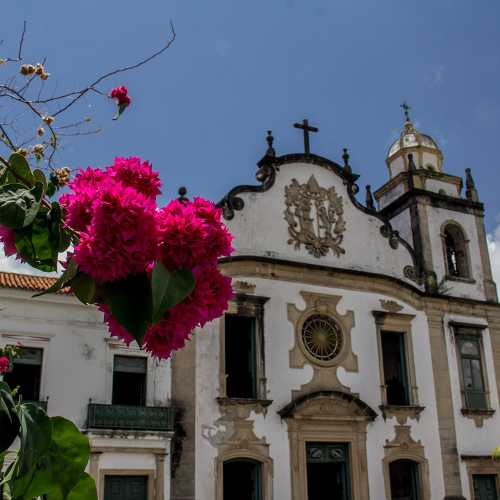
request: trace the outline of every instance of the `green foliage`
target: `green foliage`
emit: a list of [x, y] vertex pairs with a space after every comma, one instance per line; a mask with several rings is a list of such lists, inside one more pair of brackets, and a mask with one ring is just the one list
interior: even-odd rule
[[167, 310], [184, 300], [193, 290], [195, 285], [195, 280], [192, 272], [188, 270], [180, 270], [173, 272], [167, 270], [161, 261], [157, 261], [154, 266], [152, 274], [152, 300], [153, 306], [152, 319], [153, 323], [160, 321], [164, 316]]
[[[19, 422], [14, 437], [19, 437], [20, 446], [15, 459], [4, 472], [0, 472], [0, 485], [4, 486], [3, 500], [30, 500], [42, 496], [47, 500], [98, 500], [94, 480], [84, 472], [90, 455], [90, 445], [87, 437], [81, 433], [73, 423], [61, 417], [50, 417], [38, 405], [26, 403], [15, 404], [10, 390], [6, 383], [0, 381], [0, 423]], [[0, 448], [0, 467], [11, 440], [8, 444]], [[2, 436], [5, 428], [2, 424]]]
[[0, 185], [0, 220], [2, 224], [10, 228], [15, 229], [23, 228], [32, 223], [35, 218], [40, 207], [40, 202], [43, 191], [42, 185], [38, 183], [33, 187], [28, 189], [25, 185], [16, 183]]
[[147, 328], [151, 322], [152, 308], [151, 292], [148, 277], [146, 273], [131, 275], [125, 279], [105, 284], [102, 288], [102, 297], [104, 301], [117, 321], [132, 335], [139, 345], [141, 345]]

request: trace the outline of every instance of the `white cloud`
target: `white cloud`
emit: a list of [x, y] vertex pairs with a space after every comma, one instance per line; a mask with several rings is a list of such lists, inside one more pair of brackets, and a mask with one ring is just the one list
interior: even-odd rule
[[493, 233], [487, 235], [488, 241], [488, 247], [490, 255], [491, 265], [492, 269], [493, 279], [498, 286], [500, 286], [500, 223], [495, 229]]

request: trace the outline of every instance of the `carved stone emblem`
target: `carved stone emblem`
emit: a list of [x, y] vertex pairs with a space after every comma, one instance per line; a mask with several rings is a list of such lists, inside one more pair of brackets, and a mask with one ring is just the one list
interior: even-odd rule
[[336, 193], [335, 187], [326, 188], [320, 187], [313, 174], [307, 183], [299, 184], [297, 180], [293, 179], [290, 185], [285, 188], [285, 200], [286, 208], [284, 214], [285, 219], [288, 223], [290, 238], [287, 244], [293, 244], [298, 251], [304, 245], [308, 252], [318, 258], [327, 255], [330, 249], [338, 257], [346, 252], [341, 246], [346, 224], [343, 217], [343, 198]]

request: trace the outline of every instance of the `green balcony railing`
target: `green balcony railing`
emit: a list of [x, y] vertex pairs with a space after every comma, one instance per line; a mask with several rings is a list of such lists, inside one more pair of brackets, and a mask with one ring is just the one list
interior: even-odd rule
[[174, 426], [175, 410], [171, 407], [123, 406], [125, 405], [113, 405], [89, 403], [88, 405], [87, 428], [92, 429], [135, 430], [152, 431], [174, 431]]

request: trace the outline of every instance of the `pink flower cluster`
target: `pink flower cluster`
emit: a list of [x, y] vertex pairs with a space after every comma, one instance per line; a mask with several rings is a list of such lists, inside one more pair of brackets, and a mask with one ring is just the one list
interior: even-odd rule
[[11, 229], [5, 226], [0, 225], [0, 243], [3, 243], [4, 252], [7, 257], [15, 255], [17, 260], [22, 260], [17, 251], [15, 244], [15, 232]]
[[[80, 232], [80, 241], [74, 250], [74, 259], [82, 270], [101, 284], [122, 279], [131, 274], [151, 271], [155, 260], [160, 259], [169, 271], [192, 269], [196, 282], [194, 290], [184, 301], [170, 309], [161, 321], [149, 327], [145, 336], [143, 347], [157, 357], [168, 358], [174, 350], [181, 348], [193, 330], [220, 316], [225, 311], [232, 296], [231, 279], [222, 275], [217, 268], [217, 259], [232, 252], [232, 237], [222, 222], [221, 211], [211, 202], [196, 197], [193, 202], [175, 200], [162, 209], [157, 210], [156, 201], [161, 185], [157, 175], [148, 163], [136, 158], [117, 158], [113, 165], [103, 170], [90, 168], [80, 171], [70, 185], [72, 192], [61, 197], [60, 202], [65, 209], [67, 223]], [[112, 336], [119, 337], [129, 344], [134, 337], [113, 317], [106, 305], [99, 305]]]
[[111, 92], [110, 93], [110, 97], [114, 99], [116, 99], [118, 105], [123, 105], [128, 106], [131, 102], [131, 98], [128, 94], [128, 90], [126, 86], [119, 86], [114, 88], [113, 88]]
[[0, 375], [2, 375], [8, 372], [10, 368], [10, 361], [8, 357], [6, 356], [0, 356]]

